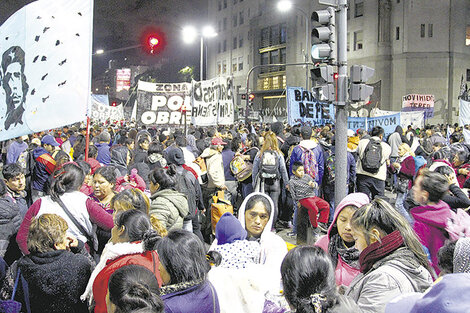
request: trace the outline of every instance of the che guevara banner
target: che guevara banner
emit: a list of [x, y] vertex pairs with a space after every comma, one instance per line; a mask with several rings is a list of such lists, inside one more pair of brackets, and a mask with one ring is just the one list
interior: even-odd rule
[[35, 132], [71, 124], [86, 119], [86, 112], [90, 102], [92, 34], [93, 16], [93, 0], [38, 0], [25, 6], [13, 14], [0, 28], [0, 69], [2, 82], [0, 89], [0, 141]]
[[192, 123], [197, 126], [229, 125], [234, 123], [234, 116], [233, 77], [217, 77], [213, 79], [202, 81], [193, 81], [192, 86]]
[[184, 125], [184, 107], [187, 111], [186, 123], [190, 122], [190, 93], [191, 83], [154, 83], [139, 81], [137, 89], [137, 100], [136, 115], [138, 124], [151, 125], [162, 125], [175, 126]]

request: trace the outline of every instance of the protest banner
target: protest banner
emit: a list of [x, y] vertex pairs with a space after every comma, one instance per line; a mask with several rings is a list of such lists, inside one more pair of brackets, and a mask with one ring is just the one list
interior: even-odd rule
[[395, 111], [388, 111], [377, 109], [373, 109], [371, 112], [371, 117], [376, 117], [395, 114], [400, 113], [400, 123], [403, 129], [405, 129], [410, 125], [414, 128], [423, 128], [424, 126], [424, 111], [397, 112]]
[[108, 95], [92, 95], [91, 104], [90, 116], [92, 120], [102, 122], [111, 121], [111, 122], [124, 120], [123, 106], [121, 105], [115, 107], [109, 106], [109, 102]]
[[470, 124], [470, 102], [465, 100], [461, 98], [459, 101], [459, 124], [460, 126], [464, 126]]
[[409, 94], [402, 97], [402, 112], [417, 111], [425, 111], [425, 119], [433, 118], [434, 114], [434, 95]]
[[[183, 107], [190, 113], [190, 88], [192, 86], [188, 83], [153, 83], [138, 81], [137, 94], [136, 119], [138, 124], [153, 125], [164, 125], [175, 126], [184, 125], [184, 120]], [[187, 123], [190, 119], [188, 114]]]
[[400, 125], [400, 113], [396, 114], [376, 117], [369, 118], [361, 117], [348, 117], [348, 129], [351, 129], [355, 131], [360, 128], [369, 131], [376, 126], [380, 126], [384, 129], [385, 133], [385, 137], [389, 136], [390, 134], [394, 132], [396, 127]]
[[0, 28], [0, 51], [3, 80], [0, 95], [0, 141], [44, 130], [55, 128], [85, 120], [90, 101], [91, 79], [91, 63], [93, 20], [93, 0], [39, 0], [26, 5], [8, 18]]
[[206, 126], [229, 125], [234, 123], [234, 108], [233, 85], [233, 77], [217, 77], [213, 79], [204, 81], [193, 81], [192, 86], [192, 96], [191, 100], [192, 104], [192, 124], [198, 126]]
[[321, 125], [328, 123], [334, 123], [334, 105], [318, 101], [311, 92], [299, 87], [287, 87], [287, 105], [288, 121], [289, 125], [303, 124], [312, 126]]

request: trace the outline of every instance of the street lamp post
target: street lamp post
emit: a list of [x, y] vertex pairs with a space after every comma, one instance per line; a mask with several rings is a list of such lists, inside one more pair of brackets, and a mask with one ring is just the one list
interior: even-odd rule
[[200, 79], [202, 82], [204, 75], [204, 38], [211, 38], [217, 36], [217, 34], [214, 29], [214, 28], [210, 26], [206, 26], [202, 28], [201, 32], [198, 32], [194, 26], [188, 26], [183, 29], [182, 33], [183, 37], [183, 41], [188, 44], [192, 44], [199, 35], [200, 39]]
[[[277, 7], [279, 11], [283, 12], [287, 12], [291, 9], [293, 8], [300, 12], [302, 12], [301, 13], [305, 19], [305, 42], [304, 57], [305, 63], [308, 63], [309, 57], [309, 52], [308, 54], [309, 49], [307, 48], [309, 45], [309, 18], [306, 12], [300, 8], [292, 4], [291, 1], [287, 0], [282, 0], [278, 2]], [[307, 64], [306, 67], [306, 79], [305, 86], [306, 90], [309, 90], [309, 68]]]

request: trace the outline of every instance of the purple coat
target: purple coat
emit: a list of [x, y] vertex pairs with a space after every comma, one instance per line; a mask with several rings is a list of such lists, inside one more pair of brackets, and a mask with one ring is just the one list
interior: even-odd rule
[[421, 206], [411, 209], [411, 214], [415, 221], [413, 227], [421, 243], [428, 248], [431, 258], [431, 264], [438, 275], [440, 271], [438, 265], [438, 251], [444, 244], [448, 237], [446, 237], [447, 231], [445, 231], [447, 220], [453, 215], [449, 205], [441, 200], [435, 205]]
[[[321, 185], [324, 171], [324, 155], [323, 150], [319, 144], [314, 143], [312, 148], [311, 149], [316, 157], [316, 161], [318, 166], [318, 175], [315, 176], [315, 182], [319, 185]], [[301, 159], [303, 152], [302, 148], [300, 146], [296, 146], [292, 151], [289, 167], [289, 175], [292, 175], [292, 166], [295, 162], [300, 161], [301, 163]], [[300, 145], [305, 142], [309, 142], [311, 140], [303, 140], [305, 141], [301, 141]], [[310, 148], [311, 147], [303, 146], [306, 148]]]
[[166, 313], [192, 313], [196, 311], [200, 313], [220, 313], [218, 298], [215, 289], [209, 281], [206, 281], [205, 283], [172, 293], [160, 296], [164, 303]]

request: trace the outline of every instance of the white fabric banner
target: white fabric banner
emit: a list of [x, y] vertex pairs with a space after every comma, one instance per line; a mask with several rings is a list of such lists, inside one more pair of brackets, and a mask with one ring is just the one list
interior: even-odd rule
[[470, 102], [460, 99], [459, 102], [459, 125], [462, 126], [469, 124], [470, 124]]
[[111, 121], [111, 122], [124, 120], [124, 115], [123, 106], [121, 105], [114, 107], [107, 104], [99, 101], [97, 98], [93, 97], [92, 99], [91, 118], [93, 120], [101, 122]]
[[90, 104], [93, 9], [93, 0], [38, 0], [27, 5], [13, 14], [0, 28], [0, 42], [1, 70], [3, 79], [0, 91], [0, 141], [35, 132], [62, 126], [85, 120], [87, 108]]
[[409, 126], [407, 125], [412, 125], [413, 128], [423, 128], [424, 126], [424, 115], [425, 117], [424, 111], [413, 111], [407, 112], [389, 111], [381, 110], [376, 108], [371, 111], [371, 117], [376, 117], [395, 114], [400, 113], [401, 114], [400, 119], [400, 124], [404, 130], [405, 129]]
[[233, 77], [217, 77], [213, 79], [199, 82], [193, 80], [192, 87], [192, 124], [199, 126], [229, 125], [234, 123], [234, 116]]

